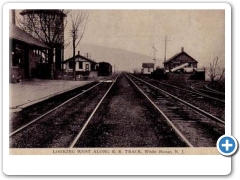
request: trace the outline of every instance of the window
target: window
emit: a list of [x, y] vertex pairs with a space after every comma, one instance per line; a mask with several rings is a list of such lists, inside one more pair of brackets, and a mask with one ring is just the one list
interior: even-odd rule
[[80, 61], [79, 64], [79, 69], [83, 69], [83, 62]]
[[150, 72], [150, 68], [148, 68], [148, 72]]
[[24, 51], [22, 46], [17, 44], [15, 44], [14, 48], [13, 46], [12, 57], [12, 66], [19, 66], [22, 62], [23, 64], [24, 55]]

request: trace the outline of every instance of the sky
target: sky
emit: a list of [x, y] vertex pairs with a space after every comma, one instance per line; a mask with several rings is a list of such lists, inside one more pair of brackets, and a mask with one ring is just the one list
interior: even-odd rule
[[224, 38], [225, 34], [225, 27], [224, 18], [225, 14], [223, 10], [142, 10], [96, 10], [92, 11], [89, 11], [89, 17], [90, 21], [88, 24], [86, 32], [81, 43], [86, 43], [122, 49], [146, 55], [153, 56], [153, 46], [157, 49], [156, 58], [161, 62], [164, 58], [164, 52], [165, 44], [164, 40], [167, 35], [168, 42], [167, 40], [167, 48], [166, 53], [167, 59], [180, 51], [182, 46], [183, 48], [191, 56], [198, 60], [200, 64], [204, 65], [209, 63], [209, 60], [216, 56], [218, 56], [220, 60], [224, 61], [224, 50], [225, 42]]
[[[217, 56], [224, 66], [225, 46], [225, 15], [224, 10], [87, 10], [90, 20], [87, 26], [84, 36], [77, 49], [81, 49], [84, 44], [88, 44], [99, 45], [105, 47], [121, 49], [153, 57], [153, 45], [157, 51], [156, 54], [157, 64], [162, 64], [164, 57], [165, 42], [164, 40], [167, 35], [166, 59], [169, 58], [181, 51], [181, 47], [184, 47], [184, 51], [187, 53], [199, 62], [199, 66], [206, 66], [209, 64], [210, 60]], [[70, 10], [70, 11], [67, 17], [67, 26], [65, 32], [65, 39], [69, 39], [70, 35], [69, 30], [71, 29], [70, 14], [76, 14], [78, 10]], [[69, 57], [72, 51], [70, 45], [65, 52], [65, 58]], [[101, 57], [95, 57], [92, 53], [92, 57], [101, 60]]]

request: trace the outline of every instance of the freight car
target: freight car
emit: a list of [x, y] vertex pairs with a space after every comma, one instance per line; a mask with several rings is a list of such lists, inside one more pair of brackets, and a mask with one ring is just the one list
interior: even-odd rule
[[108, 76], [112, 74], [112, 65], [110, 63], [104, 62], [99, 62], [98, 67], [98, 76]]
[[163, 68], [157, 68], [156, 70], [151, 73], [151, 78], [156, 79], [167, 79], [167, 75], [164, 70]]

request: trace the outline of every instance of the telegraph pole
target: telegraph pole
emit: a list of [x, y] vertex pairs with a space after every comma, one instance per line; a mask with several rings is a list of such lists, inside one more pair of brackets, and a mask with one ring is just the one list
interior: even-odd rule
[[167, 36], [165, 36], [165, 48], [164, 59], [164, 63], [166, 60], [166, 54], [167, 42]]
[[154, 54], [158, 51], [157, 50], [153, 45], [152, 49], [153, 47], [153, 60], [155, 61], [154, 65], [156, 66], [156, 56], [155, 58], [156, 54]]
[[165, 36], [165, 41], [164, 39], [165, 43], [165, 47], [164, 58], [164, 63], [166, 61], [166, 57], [167, 45], [167, 41], [169, 41], [167, 38], [167, 36]]
[[75, 45], [76, 47], [75, 41], [76, 43], [76, 32], [73, 28], [72, 32], [73, 44], [73, 78], [76, 82], [76, 68], [75, 53], [76, 48]]

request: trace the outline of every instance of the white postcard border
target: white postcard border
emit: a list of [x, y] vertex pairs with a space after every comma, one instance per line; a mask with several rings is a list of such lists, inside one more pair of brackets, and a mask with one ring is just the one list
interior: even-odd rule
[[[229, 4], [225, 3], [175, 3], [177, 4], [169, 3], [89, 3], [78, 4], [70, 3], [56, 3], [58, 4], [48, 3], [36, 3], [32, 4], [28, 3], [9, 3], [4, 5], [3, 10], [3, 76], [3, 134], [3, 173], [10, 175], [44, 175], [118, 175], [186, 175], [184, 174], [198, 175], [202, 174], [209, 175], [225, 175], [231, 172], [231, 159], [220, 155], [178, 155], [174, 156], [156, 155], [151, 156], [151, 155], [144, 156], [140, 155], [110, 155], [99, 155], [95, 156], [83, 155], [79, 156], [59, 155], [55, 156], [51, 155], [9, 155], [9, 125], [8, 121], [9, 117], [9, 84], [8, 73], [9, 45], [9, 9], [17, 9], [36, 8], [36, 7], [44, 9], [49, 8], [76, 9], [76, 7], [80, 7], [82, 9], [225, 9], [225, 29], [225, 56], [226, 78], [226, 99], [225, 108], [226, 126], [225, 130], [227, 135], [231, 135], [231, 8]], [[213, 168], [216, 164], [218, 168]], [[222, 167], [218, 165], [222, 163]]]

